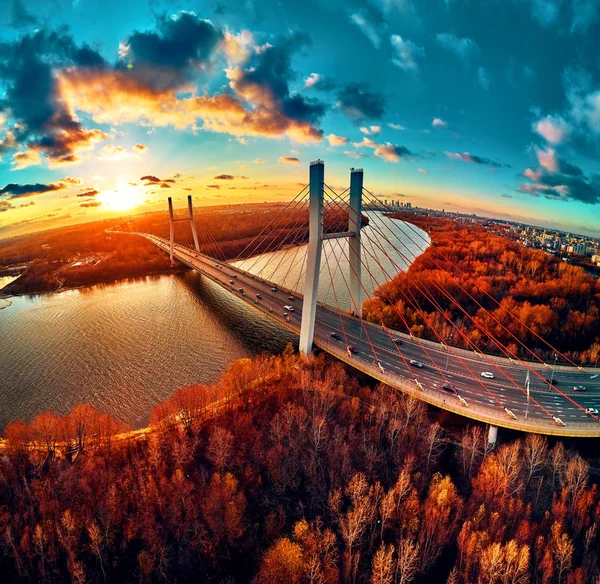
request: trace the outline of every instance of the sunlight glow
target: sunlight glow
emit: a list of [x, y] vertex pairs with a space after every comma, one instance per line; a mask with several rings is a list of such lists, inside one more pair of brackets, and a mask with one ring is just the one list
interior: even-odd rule
[[97, 200], [103, 203], [109, 210], [118, 211], [128, 211], [144, 203], [145, 195], [139, 187], [133, 186], [127, 183], [120, 183], [116, 188], [109, 190], [103, 191], [98, 195]]

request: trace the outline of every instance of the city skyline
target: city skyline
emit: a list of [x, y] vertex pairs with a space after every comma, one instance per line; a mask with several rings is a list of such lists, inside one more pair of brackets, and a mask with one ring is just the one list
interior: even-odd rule
[[283, 3], [267, 7], [254, 2], [209, 4], [134, 1], [129, 3], [60, 0], [49, 6], [26, 0], [3, 0], [4, 25], [0, 47], [0, 237], [134, 212], [165, 209], [166, 192], [180, 205], [191, 191], [198, 205], [289, 200], [307, 180], [306, 164], [316, 158], [327, 160], [327, 183], [345, 187], [348, 166], [364, 167], [367, 188], [389, 200], [410, 201], [416, 206], [464, 212], [537, 225], [600, 237], [600, 180], [596, 159], [600, 149], [600, 72], [598, 64], [600, 30], [597, 1], [523, 0], [477, 3], [466, 0], [439, 0], [424, 7], [408, 0], [349, 3], [335, 2]]

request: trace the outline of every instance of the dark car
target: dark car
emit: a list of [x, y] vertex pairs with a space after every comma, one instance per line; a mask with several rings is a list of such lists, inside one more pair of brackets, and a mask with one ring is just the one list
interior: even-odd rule
[[260, 300], [261, 298], [262, 300], [262, 296], [260, 294], [256, 294], [256, 298]]
[[290, 296], [288, 297], [289, 301], [293, 302], [295, 301], [295, 297], [294, 296]]
[[549, 378], [544, 380], [545, 382], [546, 383], [550, 385], [556, 385], [558, 384], [558, 380], [557, 379], [553, 379]]
[[245, 292], [243, 288], [239, 288], [238, 290], [243, 296], [245, 293]]
[[447, 382], [442, 385], [442, 389], [445, 391], [453, 393], [456, 393], [456, 390]]
[[394, 338], [393, 337], [392, 342], [397, 345], [402, 345], [403, 343], [403, 341], [399, 338]]
[[332, 338], [339, 341], [341, 338], [339, 334], [335, 332], [331, 332], [330, 334], [331, 338]]
[[357, 351], [356, 347], [352, 345], [348, 345], [347, 347], [347, 351], [350, 353], [357, 353]]
[[271, 287], [271, 291], [273, 292], [277, 292], [279, 290], [275, 287]]

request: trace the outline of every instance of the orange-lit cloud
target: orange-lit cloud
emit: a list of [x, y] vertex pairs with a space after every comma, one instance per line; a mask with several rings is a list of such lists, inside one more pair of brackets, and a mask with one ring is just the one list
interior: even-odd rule
[[284, 157], [279, 157], [277, 162], [280, 163], [294, 164], [298, 164], [300, 163], [299, 159], [295, 157], [283, 156]]
[[246, 81], [243, 70], [238, 66], [226, 71], [236, 95], [222, 94], [211, 96], [206, 95], [178, 98], [176, 89], [156, 90], [142, 84], [122, 71], [73, 69], [62, 71], [58, 76], [58, 91], [61, 98], [71, 108], [89, 114], [96, 122], [114, 124], [139, 122], [143, 125], [162, 126], [172, 126], [179, 129], [192, 128], [240, 136], [260, 136], [272, 138], [288, 137], [298, 142], [318, 141], [322, 139], [321, 131], [308, 122], [286, 116], [272, 93], [266, 86]]

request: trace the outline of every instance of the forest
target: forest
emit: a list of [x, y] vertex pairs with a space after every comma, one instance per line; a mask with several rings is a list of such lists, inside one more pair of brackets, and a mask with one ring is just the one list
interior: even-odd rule
[[540, 250], [530, 249], [501, 235], [492, 233], [479, 225], [458, 223], [453, 220], [410, 213], [395, 213], [394, 217], [414, 224], [428, 233], [432, 243], [414, 262], [410, 268], [379, 288], [374, 297], [363, 304], [365, 317], [377, 323], [456, 346], [533, 360], [536, 356], [551, 362], [554, 356], [546, 341], [574, 362], [594, 365], [600, 356], [600, 281], [587, 274], [583, 268], [569, 264]]
[[28, 424], [16, 421], [7, 427], [0, 463], [0, 577], [3, 582], [165, 582], [333, 584], [397, 584], [422, 583], [599, 584], [597, 527], [599, 522], [598, 459], [591, 460], [564, 444], [537, 435], [509, 438], [489, 450], [484, 427], [457, 425], [451, 416], [383, 386], [372, 387], [323, 354], [303, 360], [289, 347], [281, 356], [264, 355], [235, 362], [216, 384], [186, 386], [155, 408], [149, 429], [123, 435], [120, 423], [86, 406], [78, 406], [66, 417], [43, 412]]
[[[169, 239], [169, 221], [166, 213], [158, 212], [65, 227], [0, 241], [0, 270], [16, 266], [22, 266], [21, 276], [2, 290], [3, 294], [37, 293], [108, 282], [120, 279], [185, 270], [182, 263], [172, 267], [166, 254], [144, 238], [127, 234], [133, 232], [151, 233]], [[278, 249], [285, 245], [306, 243], [308, 239], [308, 213], [306, 208], [298, 208], [295, 212], [286, 214], [279, 220], [274, 220], [286, 205], [282, 203], [195, 208], [195, 221], [201, 252], [220, 260], [243, 259], [249, 256]], [[347, 228], [347, 218], [341, 216], [339, 211], [329, 211], [324, 218], [324, 231], [330, 232]], [[175, 241], [189, 247], [194, 246], [189, 223], [178, 221], [175, 225]], [[178, 212], [177, 219], [186, 216], [187, 211]], [[363, 223], [368, 225], [368, 219], [363, 217]]]

